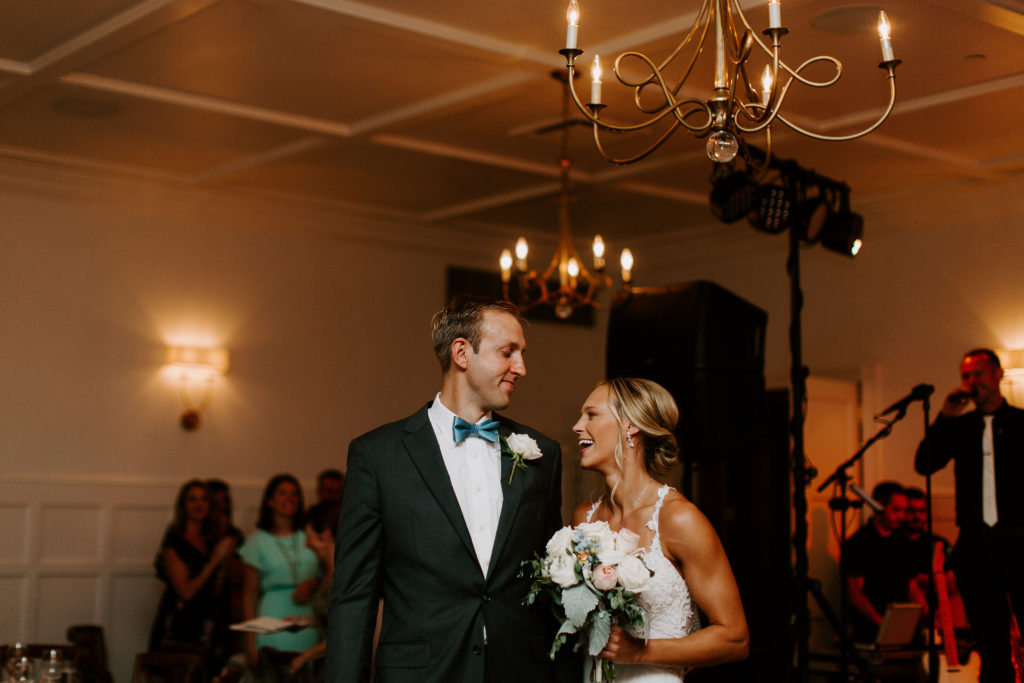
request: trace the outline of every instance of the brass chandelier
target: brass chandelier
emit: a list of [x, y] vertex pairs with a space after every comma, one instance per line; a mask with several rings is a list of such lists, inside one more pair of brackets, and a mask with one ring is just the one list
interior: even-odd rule
[[[595, 298], [605, 289], [611, 286], [612, 280], [605, 272], [605, 244], [601, 235], [595, 235], [592, 243], [593, 261], [593, 273], [585, 267], [575, 248], [571, 230], [571, 203], [576, 199], [571, 191], [570, 172], [572, 161], [569, 155], [569, 127], [573, 122], [568, 119], [570, 85], [566, 84], [563, 91], [561, 155], [559, 160], [560, 188], [558, 199], [558, 243], [550, 263], [544, 271], [530, 270], [527, 263], [529, 248], [524, 237], [519, 237], [515, 246], [515, 259], [509, 249], [503, 250], [499, 259], [503, 295], [506, 300], [515, 301], [524, 312], [541, 305], [551, 305], [559, 319], [568, 319], [575, 309], [589, 306], [600, 309], [605, 307]], [[620, 254], [621, 277], [624, 290], [629, 291], [632, 279], [633, 255], [626, 247]], [[518, 292], [514, 294], [511, 290], [513, 265], [515, 270]], [[564, 83], [566, 75], [555, 71], [554, 76]]]
[[[730, 163], [741, 149], [741, 137], [764, 132], [765, 163], [771, 158], [771, 124], [777, 120], [798, 133], [818, 140], [841, 141], [856, 139], [876, 129], [889, 117], [895, 102], [895, 69], [902, 61], [894, 58], [889, 21], [884, 12], [880, 12], [878, 28], [883, 60], [877, 65], [888, 73], [890, 95], [888, 106], [875, 122], [858, 132], [837, 136], [819, 134], [801, 127], [781, 114], [781, 107], [793, 82], [816, 88], [826, 88], [838, 82], [843, 66], [837, 58], [825, 55], [814, 57], [793, 68], [781, 60], [781, 39], [789, 31], [782, 26], [780, 0], [769, 0], [769, 27], [763, 31], [765, 42], [754, 33], [737, 0], [704, 0], [691, 28], [668, 56], [658, 63], [641, 52], [625, 51], [614, 60], [614, 75], [621, 84], [633, 89], [634, 106], [643, 118], [635, 124], [616, 124], [601, 118], [601, 68], [599, 55], [594, 56], [590, 100], [584, 105], [572, 84], [576, 61], [584, 53], [577, 46], [580, 12], [578, 0], [569, 0], [566, 47], [559, 52], [566, 57], [569, 87], [574, 103], [593, 126], [595, 142], [603, 158], [615, 164], [628, 164], [646, 158], [682, 127], [698, 138], [707, 137], [707, 155], [716, 163]], [[710, 34], [714, 37], [715, 72], [712, 97], [707, 100], [680, 96], [681, 88], [688, 80]], [[631, 156], [616, 157], [609, 154], [602, 144], [600, 132], [633, 133], [663, 123], [667, 128], [650, 144]], [[747, 68], [754, 68], [749, 59], [756, 48], [768, 58], [758, 88], [752, 82]], [[808, 68], [817, 63], [830, 63], [835, 70], [831, 78], [818, 81], [805, 76]], [[643, 76], [629, 77], [622, 65], [639, 63]], [[673, 83], [666, 72], [678, 58], [681, 75]], [[745, 163], [758, 171], [767, 166], [744, 153]]]

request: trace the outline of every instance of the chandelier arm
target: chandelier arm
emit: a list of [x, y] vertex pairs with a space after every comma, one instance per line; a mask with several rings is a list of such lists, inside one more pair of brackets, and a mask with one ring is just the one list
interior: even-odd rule
[[[645, 158], [658, 149], [681, 125], [694, 132], [703, 132], [710, 128], [712, 121], [710, 115], [710, 109], [708, 109], [709, 119], [703, 127], [697, 128], [684, 123], [675, 122], [655, 141], [649, 147], [630, 157], [613, 157], [605, 150], [600, 140], [599, 134], [600, 126], [594, 125], [594, 139], [599, 152], [606, 161], [619, 165], [626, 165]], [[697, 101], [697, 103], [706, 106], [703, 102]], [[695, 109], [688, 113], [694, 113]]]
[[[744, 133], [755, 133], [769, 128], [776, 118], [782, 118], [780, 114], [785, 97], [794, 81], [794, 77], [790, 77], [781, 89], [776, 89], [775, 82], [767, 105], [739, 103], [742, 113], [756, 124], [748, 128], [734, 117], [732, 122], [738, 130]], [[750, 111], [752, 107], [763, 109], [760, 120], [756, 115], [752, 115]]]
[[781, 115], [776, 116], [778, 120], [783, 122], [789, 128], [808, 137], [819, 140], [836, 142], [853, 140], [868, 134], [878, 128], [889, 116], [894, 108], [896, 94], [895, 77], [895, 65], [891, 62], [886, 62], [881, 65], [889, 70], [890, 92], [890, 100], [885, 110], [877, 120], [868, 127], [858, 132], [841, 136], [832, 136], [815, 133], [805, 129], [790, 121]]
[[[677, 102], [673, 99], [671, 108], [666, 109], [652, 118], [637, 124], [627, 125], [614, 124], [600, 119], [596, 114], [597, 110], [594, 105], [586, 105], [580, 100], [573, 83], [574, 66], [569, 64], [568, 86], [573, 101], [582, 115], [591, 123], [606, 130], [617, 132], [631, 132], [645, 129], [653, 125], [670, 114], [674, 114], [679, 123], [690, 130], [696, 132], [704, 130], [705, 126], [695, 128], [682, 120], [683, 116], [677, 113], [678, 109], [688, 104], [704, 105], [702, 101], [694, 98]], [[602, 108], [605, 105], [595, 105]]]

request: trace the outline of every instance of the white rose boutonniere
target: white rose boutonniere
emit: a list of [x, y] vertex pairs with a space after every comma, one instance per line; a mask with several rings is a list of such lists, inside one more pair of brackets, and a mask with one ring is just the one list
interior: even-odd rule
[[504, 446], [503, 452], [511, 456], [512, 468], [508, 483], [510, 485], [517, 469], [526, 470], [526, 466], [525, 461], [538, 459], [543, 455], [536, 441], [531, 437], [525, 434], [519, 434], [513, 433], [506, 438], [502, 438]]

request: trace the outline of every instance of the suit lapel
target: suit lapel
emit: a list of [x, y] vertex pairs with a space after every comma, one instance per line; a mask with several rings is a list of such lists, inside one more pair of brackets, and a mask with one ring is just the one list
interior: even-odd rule
[[[500, 454], [501, 468], [501, 479], [500, 484], [503, 491], [502, 505], [487, 573], [488, 578], [492, 575], [501, 552], [509, 536], [517, 514], [526, 476], [529, 472], [517, 471], [510, 485], [509, 480], [512, 470], [511, 456], [503, 452]], [[507, 422], [499, 416], [495, 415], [499, 422], [500, 447], [504, 450], [504, 441], [512, 432]]]
[[464, 519], [430, 421], [425, 408], [407, 424], [403, 444], [430, 492], [453, 527], [460, 540], [475, 561], [476, 556], [465, 519]]

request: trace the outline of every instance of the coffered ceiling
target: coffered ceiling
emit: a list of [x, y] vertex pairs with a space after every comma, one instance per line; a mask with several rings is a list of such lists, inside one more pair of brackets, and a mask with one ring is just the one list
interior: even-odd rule
[[[105, 173], [128, 174], [422, 222], [460, 225], [505, 232], [554, 230], [560, 136], [561, 86], [549, 73], [563, 67], [564, 0], [489, 1], [343, 0], [0, 0], [0, 156]], [[878, 4], [817, 0], [783, 0], [783, 58], [794, 65], [823, 52], [837, 56], [845, 65], [839, 85], [826, 91], [794, 87], [787, 100], [788, 117], [811, 129], [838, 135], [876, 118], [889, 96], [873, 22], [882, 3], [894, 25], [898, 102], [895, 113], [878, 131], [856, 142], [821, 143], [779, 130], [774, 137], [775, 154], [851, 185], [854, 208], [877, 202], [917, 201], [924, 193], [969, 191], [973, 186], [1006, 182], [1024, 174], [1024, 3], [1020, 0], [879, 0]], [[618, 168], [599, 159], [588, 128], [573, 126], [571, 143], [577, 194], [573, 223], [613, 240], [682, 230], [711, 222], [707, 204], [711, 166], [700, 141], [680, 133], [655, 155], [639, 164]], [[664, 55], [691, 21], [697, 0], [581, 0], [580, 48], [609, 58], [626, 48]], [[606, 78], [607, 117], [629, 119], [625, 101]], [[753, 26], [767, 25], [766, 2], [743, 2]], [[710, 70], [697, 73], [687, 93], [709, 98]], [[621, 138], [614, 142], [626, 150], [641, 141]]]

